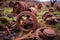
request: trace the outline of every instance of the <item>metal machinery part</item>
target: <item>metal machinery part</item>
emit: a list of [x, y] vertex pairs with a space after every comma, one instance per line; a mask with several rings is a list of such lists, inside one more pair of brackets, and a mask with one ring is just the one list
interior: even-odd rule
[[55, 17], [55, 15], [53, 13], [47, 12], [43, 15], [42, 19], [43, 18], [45, 20], [47, 19], [45, 18], [51, 17]]
[[[55, 37], [56, 35], [55, 31], [52, 28], [49, 28], [49, 27], [41, 27], [41, 28], [39, 28], [36, 30], [35, 35], [36, 35], [36, 39], [38, 39], [38, 40], [45, 40], [46, 37], [46, 40], [50, 40]], [[51, 39], [49, 39], [49, 36]], [[47, 39], [48, 38], [48, 39]]]
[[13, 11], [15, 15], [17, 15], [21, 12], [23, 11], [27, 11], [29, 7], [25, 2], [15, 2], [14, 6], [13, 7]]
[[[37, 19], [35, 15], [31, 12], [27, 11], [24, 11], [22, 12], [18, 15], [16, 20], [17, 26], [18, 27], [23, 31], [30, 31], [36, 29], [38, 21], [37, 23]], [[25, 18], [26, 19], [23, 18], [24, 16]]]
[[19, 14], [20, 12], [24, 11], [28, 11], [33, 12], [36, 16], [37, 14], [37, 9], [34, 7], [28, 5], [27, 3], [23, 2], [16, 2], [13, 7], [13, 11], [15, 16]]
[[36, 16], [37, 14], [37, 9], [33, 7], [31, 7], [27, 10], [31, 12], [33, 12]]
[[53, 8], [49, 8], [49, 12], [54, 12], [56, 10]]
[[44, 21], [45, 21], [49, 24], [56, 24], [54, 23], [60, 22], [60, 19], [56, 17], [53, 13], [49, 12], [47, 12], [43, 15], [42, 19], [43, 17]]

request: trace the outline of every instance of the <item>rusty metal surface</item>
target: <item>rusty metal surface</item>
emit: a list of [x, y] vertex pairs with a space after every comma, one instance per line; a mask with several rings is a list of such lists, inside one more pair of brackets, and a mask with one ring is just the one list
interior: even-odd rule
[[49, 7], [49, 12], [54, 12], [55, 10], [55, 9], [51, 7], [50, 9]]
[[30, 7], [24, 2], [15, 2], [14, 7], [13, 5], [13, 10], [14, 14], [18, 15], [20, 12], [25, 11]]
[[[16, 21], [13, 22], [13, 21], [12, 22], [5, 23], [2, 26], [0, 26], [0, 38], [1, 36], [4, 36], [1, 38], [1, 40], [25, 40], [26, 38], [29, 38], [30, 36], [32, 36], [33, 33], [34, 37], [31, 37], [37, 39], [37, 40], [53, 40], [55, 38], [56, 35], [56, 33], [53, 28], [48, 27], [49, 25], [46, 26], [45, 28], [45, 25], [41, 24], [39, 24], [36, 16], [36, 14], [38, 10], [37, 9], [35, 9], [35, 5], [28, 5], [28, 4], [26, 4], [26, 2], [14, 2], [14, 3], [12, 3], [11, 5], [9, 5], [11, 7], [13, 6], [13, 12], [14, 14], [17, 18], [16, 18]], [[51, 8], [48, 10], [49, 12], [47, 12], [43, 16], [43, 20], [46, 21], [48, 24], [51, 24], [55, 22], [60, 22], [60, 18], [58, 18], [52, 13], [53, 12], [56, 10]], [[40, 10], [42, 6], [42, 4], [38, 4], [38, 5], [36, 5]], [[0, 18], [0, 20], [4, 20], [4, 18]], [[46, 6], [49, 7], [49, 5]], [[31, 7], [33, 7], [31, 8]], [[14, 6], [13, 5], [14, 5]], [[34, 6], [34, 7], [33, 6]], [[51, 25], [50, 26], [51, 26]], [[51, 38], [51, 39], [50, 39]]]
[[[37, 8], [34, 8], [38, 6], [36, 5], [34, 5], [34, 7], [31, 5], [25, 2], [15, 2], [14, 6], [13, 7], [13, 12], [15, 16], [19, 14], [20, 12], [24, 11], [28, 11], [33, 12], [36, 16], [37, 14]], [[40, 5], [39, 4], [39, 6], [40, 6]]]
[[34, 7], [30, 7], [27, 11], [33, 12], [33, 14], [37, 15], [37, 8]]
[[44, 21], [46, 21], [47, 24], [54, 24], [60, 22], [60, 19], [54, 15], [54, 14], [50, 12], [46, 12], [43, 16], [42, 19], [43, 17]]
[[[16, 20], [17, 26], [18, 27], [22, 30], [25, 31], [34, 30], [37, 26], [37, 20], [35, 15], [31, 12], [27, 11], [24, 11], [20, 13], [17, 17], [17, 22]], [[26, 29], [23, 27], [24, 25], [23, 26], [22, 27], [20, 21], [22, 18], [22, 16], [27, 16], [27, 20], [25, 21], [25, 25], [27, 25], [29, 26], [27, 26], [28, 28], [29, 29]], [[29, 19], [30, 16], [31, 19]], [[29, 23], [29, 21], [30, 21], [30, 22]], [[24, 24], [24, 21], [23, 23]], [[29, 27], [30, 27], [31, 28], [29, 28]]]
[[[42, 28], [38, 28], [35, 33], [36, 37], [36, 39], [41, 40], [46, 40], [43, 38], [47, 38], [45, 39], [47, 40], [48, 37], [53, 37], [53, 39], [56, 35], [55, 31], [53, 29], [46, 27], [40, 27]], [[49, 40], [50, 40], [50, 39], [49, 38]], [[51, 38], [51, 40], [52, 40], [52, 39]]]

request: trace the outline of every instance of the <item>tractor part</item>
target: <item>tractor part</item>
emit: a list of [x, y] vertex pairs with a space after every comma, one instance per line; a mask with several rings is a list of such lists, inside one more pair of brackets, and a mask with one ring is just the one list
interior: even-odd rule
[[[38, 40], [45, 40], [46, 37], [46, 40], [48, 39], [51, 40], [53, 38], [53, 40], [56, 35], [55, 31], [52, 28], [48, 28], [48, 27], [41, 27], [41, 28], [39, 28], [36, 30], [35, 35], [36, 35], [36, 39], [38, 39]], [[51, 38], [51, 39], [49, 39], [49, 38]], [[48, 37], [50, 37], [48, 38]]]
[[43, 15], [44, 22], [45, 20], [47, 24], [55, 24], [56, 22], [55, 21], [56, 17], [53, 13], [47, 12]]
[[28, 31], [36, 29], [38, 21], [37, 23], [37, 19], [35, 15], [31, 12], [27, 11], [24, 11], [20, 13], [17, 17], [16, 21], [17, 27], [21, 29], [23, 31]]
[[43, 16], [44, 22], [45, 20], [47, 24], [53, 24], [60, 23], [60, 18], [58, 18], [52, 13], [46, 12]]
[[51, 17], [55, 17], [55, 15], [53, 13], [47, 12], [43, 15], [42, 19], [43, 18], [45, 20], [47, 19], [45, 18]]
[[54, 12], [55, 11], [54, 8], [49, 8], [49, 12]]
[[33, 12], [36, 16], [37, 14], [37, 9], [33, 7], [31, 7], [27, 10], [31, 12]]
[[15, 15], [17, 15], [21, 12], [24, 11], [28, 11], [26, 10], [30, 7], [24, 2], [16, 2], [13, 7], [13, 11]]

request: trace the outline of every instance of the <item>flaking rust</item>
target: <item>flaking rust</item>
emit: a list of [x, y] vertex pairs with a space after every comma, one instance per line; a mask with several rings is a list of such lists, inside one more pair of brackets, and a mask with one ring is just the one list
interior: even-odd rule
[[30, 7], [27, 3], [23, 2], [15, 2], [13, 7], [13, 11], [14, 15], [18, 15], [20, 12], [25, 11], [29, 11], [34, 13], [32, 14], [38, 15], [36, 14], [37, 12], [37, 11], [35, 7], [32, 7], [32, 4]]
[[15, 2], [14, 7], [13, 5], [13, 10], [14, 14], [18, 15], [19, 13], [23, 11], [27, 11], [29, 7], [25, 2]]
[[[57, 24], [55, 23], [60, 22], [60, 18], [56, 17], [52, 12], [46, 12], [43, 16], [42, 18], [46, 21], [47, 24]], [[56, 20], [57, 20], [57, 21], [56, 22]]]
[[[23, 1], [17, 2], [19, 1], [15, 2], [12, 2], [12, 1], [8, 4], [10, 5], [8, 6], [13, 8], [13, 14], [15, 18], [16, 16], [16, 20], [13, 20], [9, 22], [5, 23], [4, 22], [1, 26], [0, 24], [0, 37], [3, 36], [2, 39], [3, 40], [24, 40], [28, 38], [28, 40], [30, 36], [34, 35], [35, 36], [31, 38], [35, 38], [32, 40], [54, 40], [57, 35], [54, 29], [50, 27], [47, 27], [47, 25], [42, 24], [42, 21], [39, 25], [37, 18], [36, 14], [37, 16], [37, 14], [38, 9], [42, 10], [40, 9], [44, 6], [40, 3], [36, 5], [35, 6], [35, 2], [34, 5], [31, 5], [32, 3], [28, 5], [29, 4]], [[55, 10], [53, 7], [54, 6], [54, 2], [53, 5], [45, 5], [47, 7], [48, 11], [48, 12], [45, 13], [42, 17], [43, 20], [47, 22], [45, 23], [50, 25], [51, 24], [59, 23], [60, 22], [60, 18], [57, 17], [52, 13], [57, 9], [60, 10], [58, 6]], [[6, 20], [4, 18], [0, 18], [1, 21]], [[52, 6], [52, 8], [50, 7]]]
[[[37, 27], [37, 20], [35, 15], [32, 12], [29, 12], [29, 11], [24, 11], [24, 12], [22, 12], [17, 16], [17, 21], [16, 21], [17, 25], [22, 30], [26, 31], [27, 28], [27, 32], [28, 30], [34, 30]], [[22, 19], [23, 16], [28, 17], [25, 20]], [[20, 21], [21, 21], [21, 18], [23, 22], [22, 22], [22, 25]], [[25, 27], [23, 28], [23, 27]], [[24, 28], [26, 28], [24, 29]]]
[[36, 37], [36, 39], [41, 40], [52, 40], [56, 37], [56, 33], [52, 28], [46, 27], [40, 27], [42, 28], [38, 28], [35, 33]]

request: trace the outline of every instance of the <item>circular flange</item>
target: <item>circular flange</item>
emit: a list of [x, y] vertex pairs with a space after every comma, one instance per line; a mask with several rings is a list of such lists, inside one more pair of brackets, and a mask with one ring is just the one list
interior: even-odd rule
[[48, 36], [52, 36], [51, 37], [56, 35], [55, 31], [50, 28], [48, 28], [44, 30], [43, 33]]
[[[17, 26], [18, 27], [23, 31], [25, 31], [34, 30], [37, 26], [37, 22], [38, 24], [36, 16], [31, 12], [27, 11], [24, 11], [22, 12], [18, 15], [16, 20]], [[26, 16], [27, 18], [27, 20], [25, 20], [25, 24], [23, 21], [21, 26], [21, 22], [20, 22], [23, 16]], [[25, 29], [25, 27], [30, 27], [30, 28]], [[26, 26], [23, 25], [24, 23], [25, 25]], [[27, 26], [27, 25], [28, 25], [29, 26]], [[33, 26], [30, 26], [31, 25]], [[24, 26], [24, 27], [23, 28], [23, 26]]]
[[37, 39], [39, 40], [43, 40], [43, 38], [51, 37], [55, 37], [56, 35], [55, 31], [52, 29], [48, 27], [40, 27], [42, 28], [38, 28], [35, 33]]
[[24, 2], [17, 2], [14, 4], [13, 11], [15, 15], [18, 15], [20, 12], [25, 11], [30, 7]]

